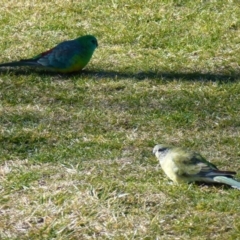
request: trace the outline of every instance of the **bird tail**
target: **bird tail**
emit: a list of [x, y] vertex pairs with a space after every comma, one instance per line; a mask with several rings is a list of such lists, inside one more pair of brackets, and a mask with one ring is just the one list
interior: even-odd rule
[[4, 63], [0, 64], [0, 67], [8, 67], [23, 66], [42, 66], [36, 61], [31, 59], [27, 59], [25, 60], [16, 61], [12, 62]]
[[200, 176], [211, 178], [213, 179], [213, 178], [217, 176], [221, 176], [229, 178], [233, 178], [234, 176], [235, 174], [236, 176], [236, 172], [232, 171], [224, 171], [216, 169], [217, 170], [213, 170], [209, 172], [204, 172], [204, 171], [199, 174], [201, 174]]
[[236, 188], [240, 190], [240, 182], [237, 181], [231, 178], [230, 178], [223, 176], [217, 176], [212, 179], [216, 182], [217, 182], [229, 185], [234, 188]]

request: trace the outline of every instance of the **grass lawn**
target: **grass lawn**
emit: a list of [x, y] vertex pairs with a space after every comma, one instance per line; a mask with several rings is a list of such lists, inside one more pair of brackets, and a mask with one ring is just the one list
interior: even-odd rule
[[185, 185], [175, 185], [165, 176], [152, 152], [155, 144], [162, 143], [184, 147], [200, 152], [221, 169], [238, 171], [240, 176], [240, 8], [239, 1], [179, 1], [138, 0], [112, 1], [72, 1], [62, 0], [46, 1], [2, 0], [0, 4], [0, 63], [31, 57], [50, 48], [62, 41], [90, 33], [98, 38], [99, 46], [84, 71], [76, 74], [62, 75], [29, 68], [0, 68], [0, 238], [5, 240], [20, 239], [154, 239], [240, 239], [240, 190], [215, 185], [211, 186], [193, 184]]

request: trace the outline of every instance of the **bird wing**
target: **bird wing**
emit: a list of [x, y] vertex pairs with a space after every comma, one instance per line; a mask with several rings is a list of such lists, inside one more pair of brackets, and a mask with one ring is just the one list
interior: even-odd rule
[[203, 158], [200, 154], [193, 152], [177, 149], [177, 154], [174, 154], [173, 156], [173, 160], [177, 168], [178, 174], [181, 175], [190, 175], [205, 174], [213, 170], [217, 170], [217, 167]]
[[31, 59], [36, 61], [43, 66], [48, 67], [50, 67], [62, 69], [66, 68], [72, 65], [76, 59], [76, 56], [80, 54], [81, 52], [81, 47], [79, 43], [73, 40], [69, 40], [71, 41], [66, 41], [59, 44], [55, 47], [34, 57], [35, 58]]
[[183, 152], [178, 152], [178, 153], [173, 159], [174, 163], [178, 167], [175, 169], [177, 174], [180, 175], [187, 177], [190, 179], [199, 180], [208, 180], [213, 179], [217, 176], [224, 176], [229, 178], [233, 178], [233, 176], [237, 173], [233, 171], [224, 171], [218, 170], [218, 168], [213, 164], [209, 162], [203, 157], [199, 154], [194, 152], [190, 152], [182, 151]]

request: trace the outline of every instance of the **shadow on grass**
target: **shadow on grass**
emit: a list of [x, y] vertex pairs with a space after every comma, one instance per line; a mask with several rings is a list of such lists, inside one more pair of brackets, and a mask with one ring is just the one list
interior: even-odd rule
[[108, 78], [116, 80], [123, 79], [132, 78], [138, 80], [144, 80], [148, 79], [150, 80], [171, 81], [175, 80], [188, 81], [207, 81], [230, 82], [236, 82], [240, 80], [240, 72], [232, 70], [229, 74], [221, 73], [216, 73], [186, 72], [164, 72], [158, 71], [160, 72], [149, 71], [133, 73], [129, 72], [112, 71], [96, 70], [85, 70], [76, 73], [62, 74], [51, 72], [39, 69], [33, 69], [27, 68], [29, 69], [0, 69], [0, 74], [8, 74], [17, 76], [20, 75], [29, 75], [36, 74], [42, 76], [48, 76], [52, 77], [57, 76], [61, 77], [65, 79], [69, 79], [77, 76], [92, 77], [99, 80]]
[[137, 80], [143, 80], [147, 79], [152, 80], [171, 81], [175, 80], [192, 81], [214, 81], [231, 82], [235, 82], [240, 80], [240, 74], [235, 72], [230, 74], [218, 74], [212, 73], [190, 72], [185, 72], [187, 73], [181, 72], [182, 73], [176, 72], [154, 72], [150, 71], [148, 72], [130, 73], [126, 73], [114, 71], [100, 71], [96, 72], [90, 71], [84, 71], [85, 76], [86, 75], [92, 75], [99, 79], [106, 78], [120, 79], [133, 78]]
[[236, 189], [228, 185], [221, 183], [216, 183], [218, 182], [212, 183], [196, 182], [194, 184], [200, 187], [214, 187], [220, 189], [226, 189], [224, 190], [231, 189]]

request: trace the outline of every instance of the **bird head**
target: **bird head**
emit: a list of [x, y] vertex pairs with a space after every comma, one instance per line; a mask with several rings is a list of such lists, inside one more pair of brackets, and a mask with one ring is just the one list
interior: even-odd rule
[[160, 158], [166, 155], [170, 148], [166, 145], [160, 144], [156, 145], [153, 149], [153, 154], [158, 158]]
[[90, 48], [95, 50], [98, 46], [98, 42], [96, 38], [97, 37], [95, 37], [91, 35], [86, 35], [79, 38], [80, 41], [81, 39], [81, 43], [86, 45]]
[[75, 39], [81, 46], [82, 49], [84, 49], [84, 51], [89, 52], [91, 56], [95, 50], [98, 46], [98, 42], [96, 38], [97, 37], [95, 37], [91, 35], [85, 35], [80, 37], [76, 39]]

